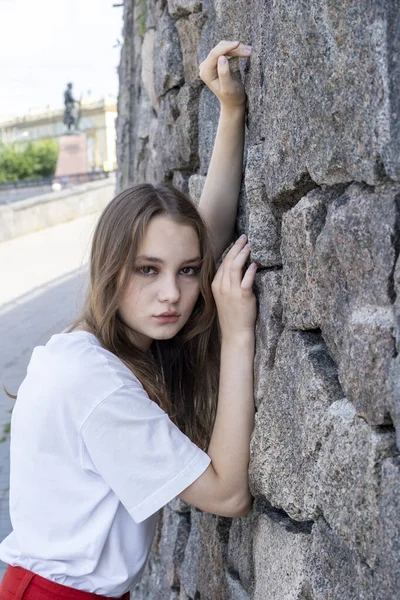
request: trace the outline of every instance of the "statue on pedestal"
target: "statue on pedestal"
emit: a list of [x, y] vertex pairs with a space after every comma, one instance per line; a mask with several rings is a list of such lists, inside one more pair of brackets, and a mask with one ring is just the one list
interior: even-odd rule
[[72, 89], [73, 84], [68, 82], [64, 95], [64, 102], [65, 108], [63, 118], [63, 123], [67, 126], [67, 131], [59, 137], [59, 150], [55, 176], [60, 179], [61, 184], [68, 182], [70, 176], [81, 175], [87, 173], [88, 169], [87, 162], [86, 137], [84, 132], [79, 132], [79, 123], [81, 115], [81, 100], [75, 100]]
[[[73, 84], [68, 82], [66, 89], [64, 93], [64, 101], [65, 107], [63, 119], [63, 123], [67, 126], [69, 134], [71, 131], [72, 126], [76, 131], [79, 129], [80, 111], [80, 102], [74, 99], [72, 90]], [[76, 110], [76, 105], [78, 105], [78, 110]]]

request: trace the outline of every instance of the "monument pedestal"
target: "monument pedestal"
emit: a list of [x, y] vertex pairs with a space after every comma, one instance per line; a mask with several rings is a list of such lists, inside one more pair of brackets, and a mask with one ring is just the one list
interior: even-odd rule
[[55, 174], [56, 177], [87, 173], [88, 169], [87, 163], [86, 136], [82, 134], [67, 134], [59, 137], [59, 151]]

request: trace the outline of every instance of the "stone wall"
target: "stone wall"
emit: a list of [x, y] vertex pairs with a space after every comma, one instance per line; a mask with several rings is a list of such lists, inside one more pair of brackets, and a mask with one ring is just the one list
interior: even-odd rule
[[400, 305], [397, 295], [400, 287], [400, 92], [400, 6], [396, 0], [149, 0], [125, 0], [118, 122], [119, 187], [130, 181], [170, 181], [199, 197], [206, 174], [218, 118], [218, 103], [198, 78], [198, 64], [219, 39], [239, 39], [254, 46], [251, 60], [236, 61], [248, 94], [247, 145], [237, 233], [247, 231], [259, 269], [256, 286], [259, 303], [255, 373], [256, 424], [251, 446], [250, 483], [255, 502], [249, 517], [232, 520], [201, 513], [176, 500], [164, 509], [144, 579], [132, 596], [138, 600], [394, 600], [400, 597], [400, 391], [399, 387]]

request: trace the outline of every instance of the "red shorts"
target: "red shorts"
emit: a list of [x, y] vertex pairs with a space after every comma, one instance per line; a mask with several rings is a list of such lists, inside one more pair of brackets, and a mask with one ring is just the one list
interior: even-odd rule
[[[30, 571], [19, 567], [8, 566], [0, 585], [0, 600], [68, 600], [94, 600], [110, 598], [92, 593], [79, 590], [53, 582]], [[130, 596], [129, 592], [123, 595], [121, 600], [129, 600]], [[110, 600], [116, 600], [115, 598]]]

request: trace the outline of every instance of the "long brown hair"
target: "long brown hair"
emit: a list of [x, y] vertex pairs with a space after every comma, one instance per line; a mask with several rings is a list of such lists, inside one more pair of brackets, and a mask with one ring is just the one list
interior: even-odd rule
[[[201, 448], [205, 449], [209, 441], [215, 416], [219, 373], [219, 336], [215, 304], [211, 290], [211, 284], [215, 271], [215, 267], [209, 235], [205, 224], [190, 198], [172, 186], [154, 186], [150, 184], [141, 184], [127, 188], [116, 196], [107, 206], [100, 217], [95, 230], [91, 249], [89, 287], [83, 312], [70, 330], [81, 324], [96, 336], [102, 345], [121, 359], [140, 381], [151, 399], [159, 405], [188, 437]], [[193, 227], [198, 235], [202, 260], [200, 271], [200, 294], [190, 318], [177, 335], [171, 340], [153, 341], [149, 352], [144, 352], [132, 343], [129, 329], [119, 317], [118, 308], [129, 283], [130, 271], [125, 265], [133, 265], [136, 254], [150, 220], [155, 216], [166, 214], [175, 221]]]

